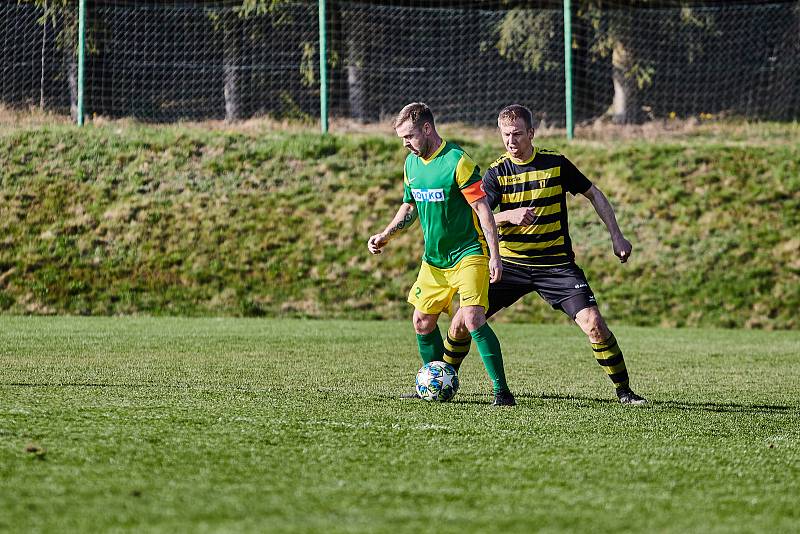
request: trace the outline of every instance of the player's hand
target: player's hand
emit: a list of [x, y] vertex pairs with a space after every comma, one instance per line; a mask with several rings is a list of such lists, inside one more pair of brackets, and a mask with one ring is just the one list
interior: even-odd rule
[[489, 263], [490, 279], [490, 283], [495, 283], [501, 280], [502, 276], [503, 268], [501, 259], [498, 257], [491, 257]]
[[614, 254], [619, 258], [621, 263], [627, 262], [631, 254], [632, 248], [632, 244], [628, 240], [623, 237], [621, 237], [613, 241]]
[[371, 254], [378, 254], [382, 253], [382, 249], [389, 241], [383, 233], [379, 233], [381, 234], [376, 234], [370, 237], [368, 241], [368, 248]]
[[529, 225], [533, 222], [535, 215], [534, 208], [528, 207], [524, 207], [522, 208], [518, 208], [505, 212], [507, 217], [507, 222], [514, 225], [521, 225], [525, 226]]

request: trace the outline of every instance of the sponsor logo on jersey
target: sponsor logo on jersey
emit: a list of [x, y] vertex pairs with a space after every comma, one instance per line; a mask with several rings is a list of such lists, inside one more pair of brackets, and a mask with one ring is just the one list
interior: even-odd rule
[[420, 202], [443, 202], [445, 198], [443, 189], [412, 189], [412, 195], [415, 201]]

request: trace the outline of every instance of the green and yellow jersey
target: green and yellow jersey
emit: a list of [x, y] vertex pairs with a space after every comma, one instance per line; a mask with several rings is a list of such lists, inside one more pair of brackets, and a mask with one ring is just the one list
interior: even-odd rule
[[447, 269], [454, 267], [461, 259], [473, 255], [490, 255], [477, 216], [469, 203], [484, 197], [480, 170], [463, 149], [454, 143], [443, 141], [441, 145], [427, 160], [410, 153], [406, 159], [404, 169], [404, 202], [416, 204], [425, 242], [423, 261], [436, 268]]
[[531, 225], [525, 226], [506, 224], [499, 225], [500, 253], [504, 261], [529, 266], [543, 267], [569, 264], [575, 260], [569, 235], [566, 193], [576, 194], [588, 191], [592, 184], [569, 160], [558, 152], [534, 147], [533, 155], [525, 162], [515, 163], [510, 154], [506, 153], [490, 165], [483, 179], [484, 187], [490, 207], [504, 211], [524, 207], [535, 208], [535, 216]]

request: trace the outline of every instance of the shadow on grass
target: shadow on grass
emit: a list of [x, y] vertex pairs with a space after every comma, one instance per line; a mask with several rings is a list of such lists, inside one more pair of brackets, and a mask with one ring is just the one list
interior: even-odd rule
[[[797, 410], [797, 406], [761, 404], [745, 404], [725, 402], [692, 402], [668, 400], [651, 400], [645, 406], [629, 407], [635, 409], [650, 409], [657, 408], [725, 413], [729, 412], [759, 414], [772, 413], [785, 413]], [[208, 386], [208, 384], [178, 384], [166, 385], [158, 383], [137, 383], [127, 384], [105, 383], [15, 383], [0, 383], [0, 386], [7, 386], [41, 388], [68, 387], [113, 388], [141, 388], [164, 387], [186, 389]], [[525, 399], [547, 401], [569, 401], [587, 406], [599, 404], [612, 405], [619, 405], [617, 399], [570, 395], [514, 393], [520, 407], [525, 408]], [[492, 396], [484, 393], [461, 393], [451, 402], [455, 404], [491, 405]], [[404, 402], [419, 402], [414, 399], [399, 399], [399, 393], [395, 395], [379, 395], [379, 397], [400, 400]], [[227, 385], [216, 385], [216, 389], [228, 389], [240, 391], [245, 388]]]
[[[668, 400], [654, 400], [650, 399], [649, 404], [635, 408], [662, 408], [692, 411], [727, 412], [750, 413], [784, 413], [797, 409], [796, 406], [761, 404], [745, 404], [725, 402], [692, 402]], [[557, 395], [545, 394], [539, 395], [522, 393], [516, 395], [517, 399], [563, 400], [590, 403], [619, 404], [616, 399], [585, 397], [570, 395]]]
[[722, 403], [706, 402], [692, 403], [688, 402], [668, 401], [656, 401], [652, 404], [656, 406], [682, 410], [693, 410], [717, 412], [764, 413], [786, 413], [797, 409], [797, 407], [781, 405], [755, 404]]
[[[626, 407], [632, 409], [673, 409], [689, 411], [702, 411], [724, 413], [732, 412], [741, 413], [763, 414], [768, 413], [787, 413], [799, 408], [795, 406], [760, 404], [745, 404], [725, 402], [690, 402], [667, 400], [651, 400], [647, 405]], [[587, 407], [598, 404], [609, 405], [620, 405], [616, 399], [569, 395], [514, 393], [520, 407], [525, 408], [525, 400], [558, 401], [570, 401]], [[477, 393], [461, 394], [452, 401], [453, 404], [491, 404], [492, 399], [489, 395]]]
[[[668, 400], [651, 400], [647, 405], [624, 407], [628, 409], [640, 410], [645, 409], [672, 409], [690, 411], [700, 411], [724, 413], [734, 412], [739, 413], [763, 414], [770, 413], [786, 413], [799, 409], [795, 406], [760, 404], [744, 404], [725, 402], [687, 402]], [[515, 393], [519, 408], [526, 408], [526, 400], [539, 401], [568, 401], [588, 407], [599, 405], [619, 405], [617, 399], [570, 395]], [[450, 404], [490, 405], [492, 401], [491, 395], [480, 393], [460, 393]], [[415, 399], [403, 399], [404, 402], [420, 402]], [[399, 399], [399, 394], [390, 398]]]

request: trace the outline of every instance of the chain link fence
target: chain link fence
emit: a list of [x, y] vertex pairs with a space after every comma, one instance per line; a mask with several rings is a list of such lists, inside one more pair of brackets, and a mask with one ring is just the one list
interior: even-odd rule
[[[409, 101], [422, 100], [431, 105], [440, 120], [491, 126], [499, 109], [512, 101], [528, 105], [548, 125], [563, 126], [566, 120], [564, 3], [560, 1], [364, 1], [327, 0], [325, 21], [327, 80], [320, 80], [318, 1], [271, 0], [177, 1], [87, 0], [85, 116], [127, 117], [156, 122], [217, 119], [236, 120], [262, 116], [319, 120], [321, 87], [327, 88], [330, 117], [372, 122], [384, 120]], [[750, 119], [797, 120], [800, 116], [800, 1], [750, 2], [602, 1], [572, 0], [572, 23], [568, 32], [572, 64], [573, 110], [577, 123], [605, 120], [631, 124], [673, 117], [734, 115]], [[0, 104], [12, 108], [38, 108], [77, 116], [77, 0], [7, 0], [0, 4]]]

